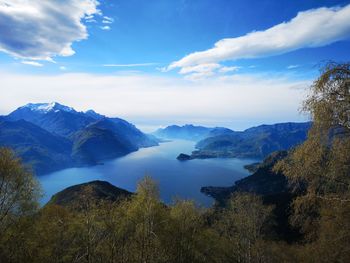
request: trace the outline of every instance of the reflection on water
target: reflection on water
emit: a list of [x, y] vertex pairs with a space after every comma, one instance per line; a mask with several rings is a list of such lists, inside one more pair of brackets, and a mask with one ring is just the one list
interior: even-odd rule
[[88, 167], [67, 169], [38, 177], [44, 189], [45, 194], [41, 202], [44, 204], [50, 199], [51, 195], [69, 186], [94, 180], [104, 180], [113, 184], [118, 187], [126, 189], [130, 191], [135, 191], [137, 182], [146, 175], [152, 176], [159, 184], [161, 196], [162, 200], [169, 204], [175, 196], [184, 199], [194, 199], [199, 205], [210, 206], [214, 200], [200, 193], [200, 187], [209, 185], [216, 186], [230, 186], [237, 180], [249, 174], [243, 167], [243, 165], [255, 162], [258, 160], [250, 159], [217, 159], [195, 160], [181, 162], [175, 159], [179, 153], [190, 153], [194, 148], [194, 142], [182, 140], [176, 140], [171, 142], [163, 143], [160, 146], [140, 149], [140, 150], [123, 157], [106, 162], [102, 165]]

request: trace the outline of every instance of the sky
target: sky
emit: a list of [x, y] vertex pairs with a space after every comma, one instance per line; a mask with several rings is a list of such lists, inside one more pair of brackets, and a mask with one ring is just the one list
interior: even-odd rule
[[223, 126], [238, 130], [262, 124], [292, 121], [304, 121], [309, 118], [299, 110], [311, 84], [319, 74], [319, 68], [328, 61], [346, 62], [350, 60], [350, 1], [327, 0], [275, 0], [116, 0], [112, 1], [102, 0], [0, 0], [0, 114], [6, 114], [27, 103], [56, 101], [82, 111], [93, 109], [102, 114], [124, 118], [146, 131], [172, 124], [192, 124], [210, 126]]

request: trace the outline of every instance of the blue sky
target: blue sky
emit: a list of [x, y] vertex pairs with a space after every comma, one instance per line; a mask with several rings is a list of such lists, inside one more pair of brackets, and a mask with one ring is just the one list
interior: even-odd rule
[[328, 60], [350, 61], [350, 1], [335, 1], [309, 0], [305, 1], [237, 0], [151, 0], [147, 1], [133, 0], [114, 1], [76, 0], [29, 1], [17, 0], [0, 0], [0, 73], [5, 80], [0, 91], [7, 95], [1, 99], [0, 114], [5, 114], [26, 102], [55, 101], [75, 107], [79, 110], [93, 108], [105, 114], [123, 117], [141, 126], [149, 129], [173, 123], [183, 124], [188, 123], [228, 126], [237, 129], [243, 129], [252, 125], [285, 121], [301, 121], [307, 118], [297, 112], [306, 90], [318, 73], [318, 65]]

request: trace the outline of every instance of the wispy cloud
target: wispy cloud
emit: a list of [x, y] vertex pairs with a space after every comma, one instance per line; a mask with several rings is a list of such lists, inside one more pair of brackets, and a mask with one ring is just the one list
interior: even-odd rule
[[213, 48], [203, 51], [195, 52], [186, 56], [183, 58], [170, 64], [166, 69], [171, 70], [176, 68], [180, 68], [180, 73], [183, 68], [193, 67], [203, 64], [217, 64], [223, 61], [231, 60], [255, 58], [271, 56], [285, 53], [302, 48], [309, 48], [325, 46], [334, 42], [346, 39], [350, 37], [350, 5], [339, 7], [326, 8], [326, 7], [299, 12], [296, 17], [287, 22], [280, 23], [263, 31], [254, 31], [243, 36], [239, 37], [223, 39], [217, 42]]
[[[238, 66], [224, 66], [218, 63], [205, 63], [201, 64], [182, 67], [179, 71], [180, 74], [185, 75], [185, 78], [189, 80], [196, 81], [206, 79], [210, 77], [214, 76], [218, 74], [223, 75], [227, 73], [238, 71], [238, 70], [242, 68]], [[167, 67], [156, 68], [162, 72], [166, 72], [168, 71]]]
[[242, 68], [238, 66], [232, 66], [228, 67], [224, 66], [225, 67], [221, 67], [219, 70], [219, 72], [224, 73], [237, 71]]
[[37, 67], [41, 67], [44, 65], [40, 63], [35, 61], [21, 61], [22, 64], [33, 66]]
[[98, 22], [94, 19], [86, 19], [85, 22], [90, 23], [96, 23]]
[[222, 66], [216, 63], [209, 63], [207, 64], [203, 64], [192, 66], [185, 67], [181, 68], [180, 72], [178, 73], [182, 74], [197, 73], [211, 73], [215, 70], [221, 67]]
[[[91, 15], [87, 15], [84, 17], [85, 21], [85, 22], [90, 23], [97, 23], [96, 19], [95, 21], [95, 17], [92, 13]], [[99, 14], [101, 14], [100, 12]]]
[[178, 72], [181, 74], [186, 75], [186, 79], [194, 81], [196, 81], [208, 78], [214, 76], [216, 70], [217, 70], [223, 67], [219, 64], [215, 63], [210, 63], [206, 64], [202, 64], [193, 66], [184, 67]]
[[158, 63], [135, 63], [133, 64], [103, 64], [104, 67], [138, 67], [151, 66], [158, 65]]
[[111, 30], [111, 27], [109, 26], [100, 26], [101, 29], [107, 31]]
[[29, 1], [23, 0], [10, 1], [6, 0], [0, 0], [0, 50], [16, 57], [33, 60], [50, 60], [55, 56], [70, 56], [75, 53], [71, 46], [73, 42], [82, 40], [88, 38], [87, 28], [82, 22], [84, 18], [93, 19], [94, 14], [101, 14], [97, 8], [98, 4], [98, 0], [66, 0], [61, 5], [56, 1], [51, 1], [33, 0]]
[[288, 68], [286, 69], [295, 69], [301, 66], [297, 65], [290, 65], [286, 67]]
[[111, 24], [115, 21], [114, 20], [112, 17], [104, 16], [103, 17], [102, 23], [107, 24]]

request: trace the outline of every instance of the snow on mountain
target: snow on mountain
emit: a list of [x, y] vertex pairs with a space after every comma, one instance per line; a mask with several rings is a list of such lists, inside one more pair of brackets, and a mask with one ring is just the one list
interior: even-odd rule
[[62, 105], [56, 102], [51, 102], [49, 103], [29, 103], [22, 107], [19, 108], [21, 109], [26, 108], [32, 111], [34, 111], [42, 113], [47, 113], [52, 111], [56, 112], [61, 111], [71, 112], [75, 112], [75, 110], [71, 107], [67, 107], [69, 106]]

